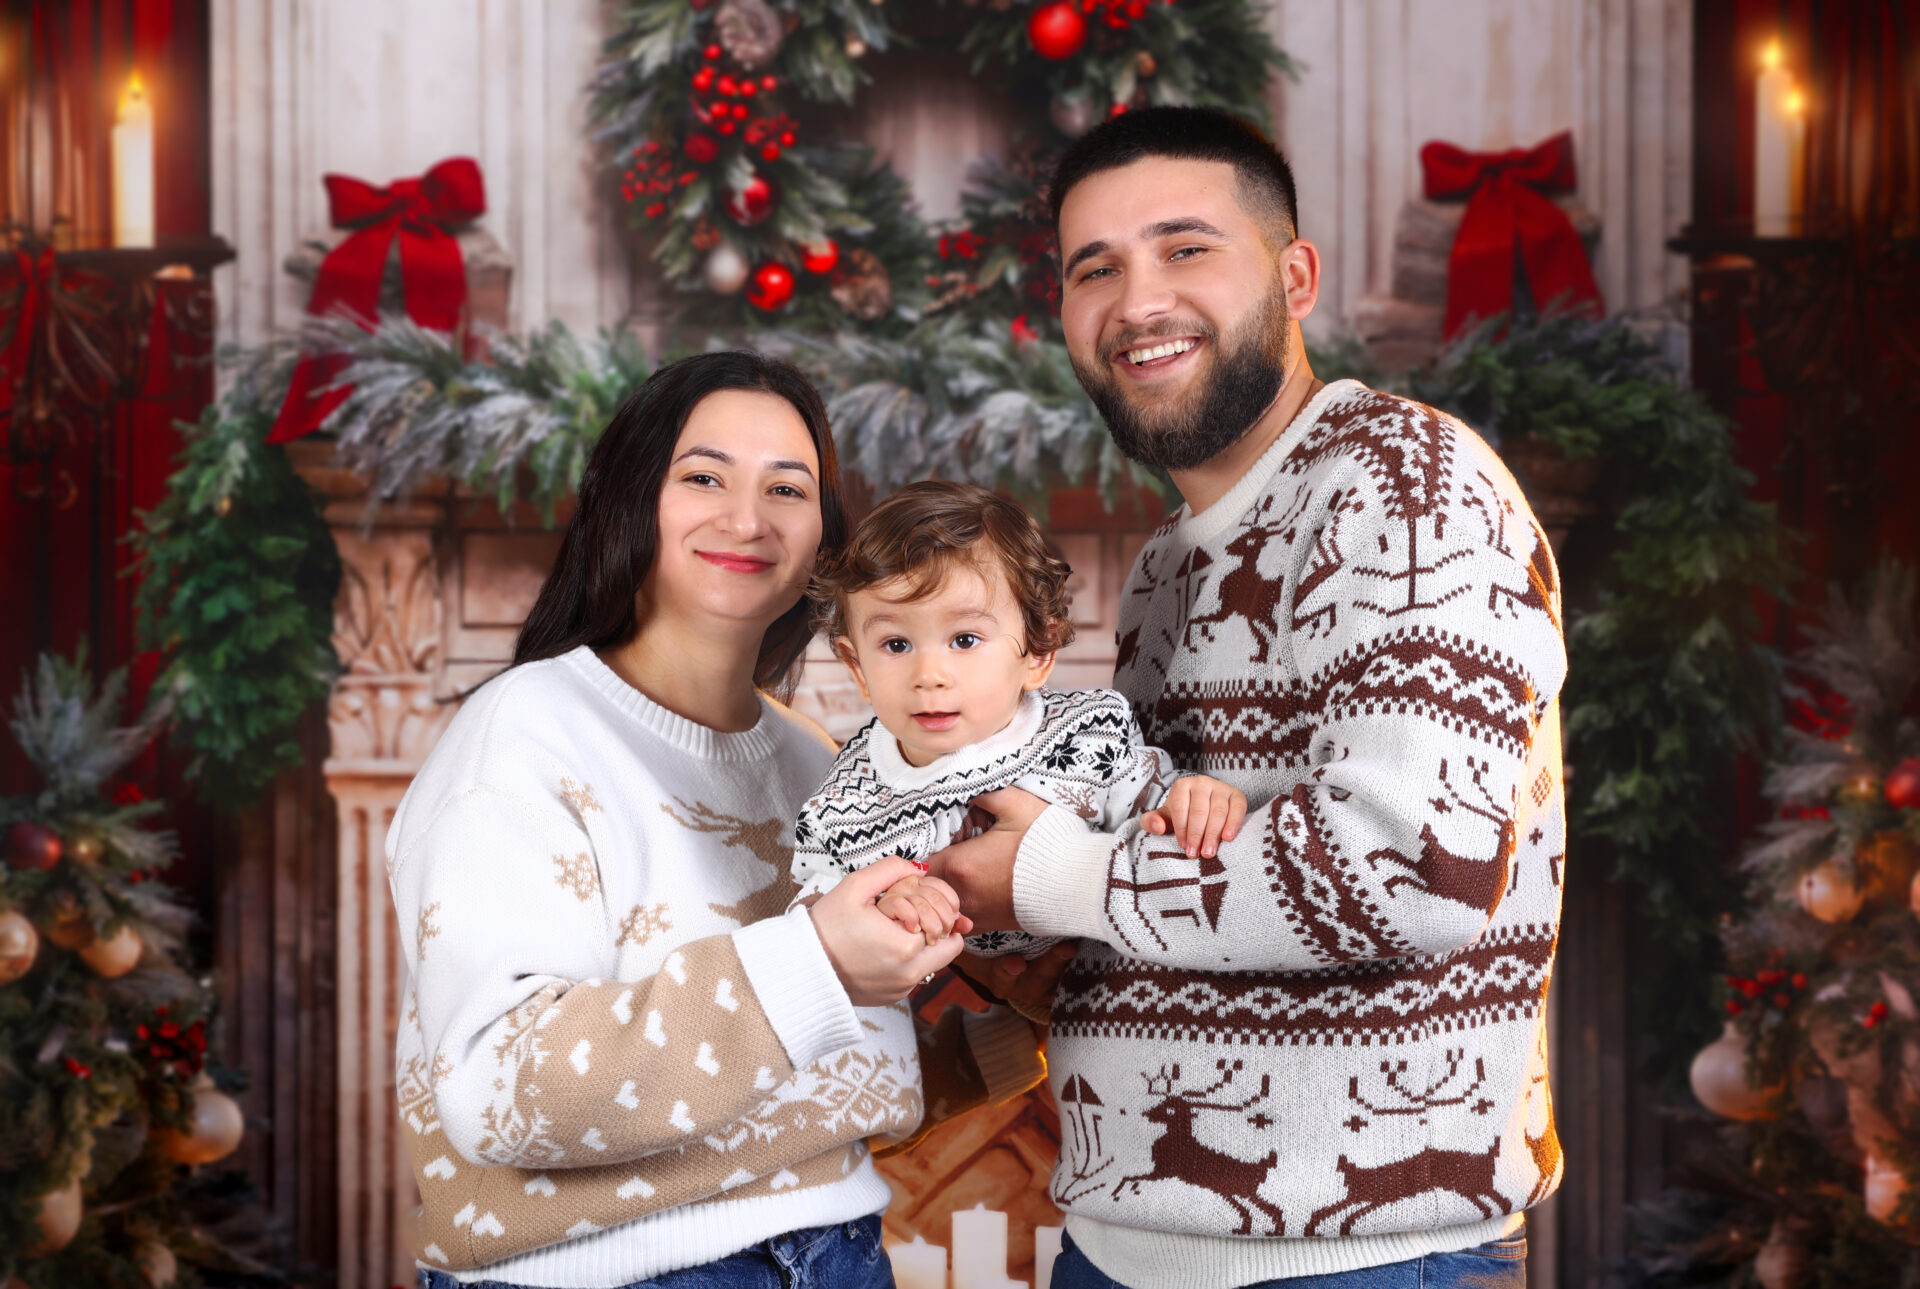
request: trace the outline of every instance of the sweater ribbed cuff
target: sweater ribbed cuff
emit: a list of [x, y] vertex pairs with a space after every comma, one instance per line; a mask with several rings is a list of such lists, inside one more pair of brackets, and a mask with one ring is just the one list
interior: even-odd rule
[[1025, 1018], [1005, 1007], [994, 1007], [983, 1013], [966, 1012], [961, 1019], [969, 1051], [981, 1075], [991, 1104], [998, 1104], [1033, 1087], [1046, 1077], [1047, 1067], [1031, 1026]]
[[826, 954], [807, 910], [801, 907], [779, 917], [766, 918], [732, 933], [735, 948], [755, 995], [795, 1069], [804, 1069], [823, 1057], [859, 1043], [864, 1032], [852, 1004]]
[[1088, 831], [1078, 814], [1052, 804], [1030, 825], [1017, 854], [1011, 881], [1016, 921], [1028, 934], [1105, 939], [1108, 933], [1104, 906], [1111, 854], [1118, 840], [1113, 834]]

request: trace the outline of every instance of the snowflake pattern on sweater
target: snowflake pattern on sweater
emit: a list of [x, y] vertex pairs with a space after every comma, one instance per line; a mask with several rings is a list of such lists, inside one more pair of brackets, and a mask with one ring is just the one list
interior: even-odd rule
[[1196, 515], [1180, 511], [1147, 542], [1123, 591], [1116, 679], [1145, 731], [1183, 771], [1212, 774], [1246, 791], [1251, 809], [1242, 832], [1208, 865], [1132, 825], [1098, 835], [1051, 809], [1029, 830], [1013, 872], [1015, 913], [1028, 931], [1087, 937], [1056, 998], [1049, 1061], [1064, 1134], [1051, 1192], [1088, 1257], [1143, 1289], [1229, 1285], [1380, 1264], [1495, 1238], [1556, 1187], [1562, 1170], [1547, 1085], [1543, 1011], [1557, 935], [1565, 845], [1558, 700], [1566, 669], [1554, 559], [1513, 478], [1486, 444], [1452, 417], [1349, 381], [1326, 386], [1223, 500]]
[[[846, 875], [892, 854], [919, 862], [965, 836], [970, 803], [977, 796], [1015, 785], [1069, 810], [1095, 827], [1110, 830], [1158, 805], [1175, 777], [1171, 762], [1161, 750], [1145, 745], [1126, 698], [1110, 689], [1025, 694], [1012, 722], [995, 736], [916, 768], [904, 760], [895, 739], [874, 719], [855, 734], [842, 749], [820, 790], [803, 805], [795, 825], [793, 869], [800, 901], [822, 895]], [[1060, 939], [998, 930], [967, 937], [968, 948], [983, 955], [1038, 954]]]

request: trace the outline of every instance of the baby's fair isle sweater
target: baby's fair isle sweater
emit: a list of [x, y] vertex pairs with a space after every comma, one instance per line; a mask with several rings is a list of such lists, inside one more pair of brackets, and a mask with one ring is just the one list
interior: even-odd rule
[[[1069, 810], [1098, 829], [1110, 830], [1158, 805], [1175, 777], [1166, 754], [1145, 745], [1126, 698], [1111, 689], [1024, 694], [1009, 725], [994, 735], [917, 767], [906, 761], [895, 738], [874, 719], [843, 747], [823, 785], [803, 806], [795, 826], [794, 874], [801, 900], [824, 894], [846, 875], [892, 854], [921, 863], [959, 837], [974, 797], [1017, 785]], [[981, 954], [1035, 954], [1058, 940], [998, 930], [967, 937], [968, 948]]]
[[785, 915], [792, 889], [787, 823], [832, 760], [832, 744], [816, 728], [769, 701], [752, 730], [718, 733], [656, 706], [585, 649], [508, 671], [468, 700], [409, 789], [387, 837], [388, 867], [410, 975], [396, 1052], [399, 1107], [423, 1201], [416, 1251], [423, 1264], [478, 1279], [576, 1289], [604, 1289], [709, 1261], [781, 1232], [856, 1219], [885, 1209], [891, 1192], [872, 1164], [866, 1138], [907, 1136], [922, 1121], [922, 1044], [949, 1054], [926, 1062], [926, 1103], [949, 1114], [1032, 1083], [1042, 1071], [1027, 1023], [1006, 1013], [949, 1013], [939, 1034], [917, 1034], [905, 1008], [852, 1007], [804, 910]]
[[1029, 932], [1088, 937], [1056, 997], [1049, 1060], [1064, 1136], [1052, 1187], [1073, 1238], [1099, 1267], [1138, 1289], [1208, 1289], [1392, 1263], [1499, 1238], [1556, 1187], [1561, 1170], [1547, 1087], [1543, 1008], [1557, 934], [1565, 837], [1557, 698], [1566, 672], [1554, 558], [1508, 470], [1471, 430], [1429, 408], [1343, 380], [1320, 391], [1240, 482], [1203, 513], [1177, 512], [1142, 549], [1122, 598], [1116, 686], [1131, 699], [1145, 734], [1185, 771], [1212, 774], [1245, 790], [1251, 809], [1242, 831], [1214, 860], [1195, 859], [1133, 825], [1102, 834], [1050, 807], [1027, 834], [1012, 875], [1016, 916]]

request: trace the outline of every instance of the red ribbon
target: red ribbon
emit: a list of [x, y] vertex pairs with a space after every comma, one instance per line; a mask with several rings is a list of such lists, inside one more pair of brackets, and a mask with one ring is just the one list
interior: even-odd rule
[[[382, 188], [339, 173], [325, 175], [332, 225], [353, 230], [320, 264], [308, 308], [310, 315], [341, 314], [372, 331], [377, 316], [381, 279], [397, 237], [402, 289], [407, 317], [433, 330], [452, 331], [459, 324], [467, 301], [467, 283], [461, 250], [450, 228], [474, 220], [485, 211], [484, 184], [476, 162], [458, 156], [438, 163], [418, 178], [399, 179]], [[339, 355], [304, 356], [297, 365], [268, 442], [279, 443], [296, 439], [318, 428], [350, 393], [350, 388], [331, 387], [347, 364]]]
[[1430, 141], [1421, 148], [1425, 195], [1432, 200], [1472, 193], [1450, 253], [1443, 335], [1450, 340], [1475, 322], [1512, 310], [1515, 248], [1525, 266], [1533, 298], [1542, 306], [1601, 312], [1605, 309], [1583, 245], [1567, 213], [1542, 193], [1575, 188], [1572, 134], [1564, 131], [1532, 148], [1474, 154], [1444, 142]]

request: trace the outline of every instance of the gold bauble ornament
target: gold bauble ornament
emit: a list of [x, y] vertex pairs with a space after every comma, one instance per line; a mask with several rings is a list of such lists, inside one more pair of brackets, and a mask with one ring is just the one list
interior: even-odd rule
[[1864, 901], [1864, 894], [1838, 858], [1830, 858], [1803, 875], [1797, 890], [1797, 901], [1809, 915], [1829, 925], [1850, 921], [1859, 911]]
[[42, 902], [39, 911], [39, 927], [44, 938], [62, 949], [76, 951], [92, 941], [96, 935], [87, 913], [72, 890], [58, 890]]
[[145, 1240], [135, 1248], [134, 1259], [150, 1289], [168, 1289], [175, 1284], [178, 1274], [178, 1264], [177, 1257], [169, 1246], [157, 1239]]
[[1741, 1121], [1751, 1121], [1774, 1117], [1770, 1102], [1782, 1091], [1781, 1085], [1754, 1087], [1748, 1082], [1747, 1071], [1749, 1055], [1748, 1043], [1732, 1022], [1727, 1021], [1720, 1038], [1699, 1052], [1691, 1064], [1689, 1078], [1694, 1095], [1708, 1110], [1723, 1117]]
[[214, 508], [217, 516], [224, 519], [230, 515], [233, 507], [233, 498], [229, 495], [223, 495], [215, 504]]
[[32, 967], [39, 949], [39, 934], [30, 920], [15, 909], [0, 910], [0, 985], [10, 984], [25, 975]]
[[1855, 857], [1866, 899], [1877, 904], [1897, 904], [1908, 896], [1910, 885], [1920, 865], [1920, 850], [1908, 834], [1899, 830], [1882, 830], [1862, 844]]
[[84, 833], [68, 839], [64, 853], [78, 863], [88, 866], [96, 865], [105, 855], [105, 845], [103, 839], [96, 834]]
[[76, 1177], [69, 1185], [41, 1196], [35, 1221], [38, 1237], [25, 1251], [27, 1256], [37, 1258], [49, 1256], [65, 1248], [77, 1232], [83, 1216], [82, 1182]]
[[244, 1117], [236, 1102], [215, 1087], [210, 1077], [202, 1073], [191, 1085], [195, 1100], [189, 1130], [184, 1133], [162, 1128], [155, 1131], [154, 1140], [162, 1153], [179, 1163], [197, 1165], [215, 1162], [228, 1156], [237, 1148], [244, 1131]]
[[1908, 1180], [1899, 1168], [1870, 1151], [1866, 1156], [1863, 1197], [1867, 1214], [1875, 1220], [1884, 1223], [1890, 1222], [1909, 1190]]
[[850, 36], [845, 43], [845, 50], [849, 57], [856, 59], [862, 58], [868, 51], [868, 47], [865, 41], [856, 36]]
[[117, 933], [110, 938], [93, 940], [80, 948], [77, 953], [95, 973], [103, 978], [112, 979], [125, 975], [137, 965], [145, 946], [140, 936], [130, 925], [123, 924]]

